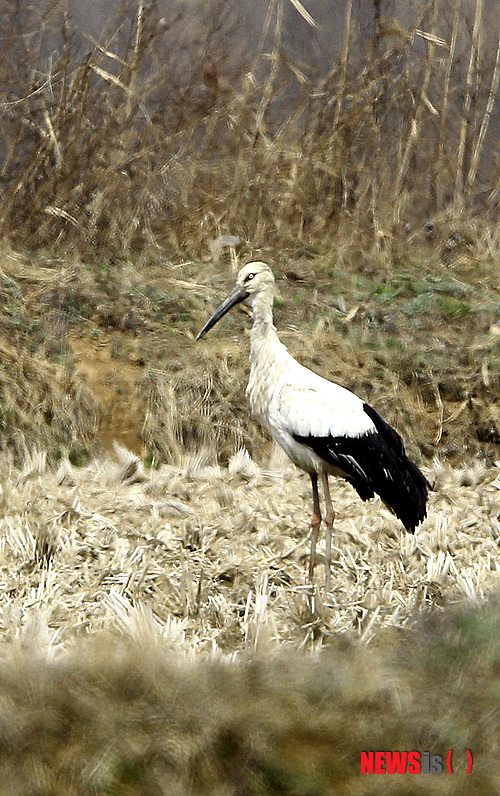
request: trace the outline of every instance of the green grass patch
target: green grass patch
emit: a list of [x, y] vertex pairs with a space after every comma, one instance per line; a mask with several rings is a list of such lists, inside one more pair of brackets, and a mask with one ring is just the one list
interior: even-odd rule
[[453, 296], [445, 295], [447, 296], [439, 296], [437, 300], [437, 304], [442, 314], [454, 318], [458, 318], [470, 315], [474, 311], [470, 304]]

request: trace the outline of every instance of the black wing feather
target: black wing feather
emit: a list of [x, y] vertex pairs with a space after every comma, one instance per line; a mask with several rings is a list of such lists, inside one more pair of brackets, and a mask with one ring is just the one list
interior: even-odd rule
[[295, 440], [310, 447], [324, 460], [342, 471], [364, 501], [373, 497], [377, 493], [402, 522], [408, 531], [413, 532], [418, 524], [425, 518], [429, 484], [427, 480], [417, 467], [406, 455], [403, 442], [400, 436], [372, 407], [365, 403], [363, 408], [375, 425], [376, 431], [357, 437], [340, 436], [317, 437], [293, 435]]

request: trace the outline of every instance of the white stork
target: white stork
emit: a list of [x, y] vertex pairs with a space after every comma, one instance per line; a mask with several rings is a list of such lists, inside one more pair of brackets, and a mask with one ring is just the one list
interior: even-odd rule
[[251, 369], [247, 392], [253, 414], [268, 427], [273, 438], [280, 444], [294, 464], [310, 474], [313, 496], [312, 535], [308, 577], [313, 578], [317, 541], [321, 519], [318, 478], [322, 481], [325, 499], [326, 551], [326, 589], [330, 590], [331, 536], [335, 514], [330, 494], [328, 475], [341, 476], [353, 486], [364, 501], [378, 494], [411, 533], [425, 517], [429, 484], [416, 465], [407, 458], [401, 437], [373, 408], [347, 389], [321, 377], [297, 362], [279, 339], [273, 323], [274, 276], [268, 265], [262, 262], [250, 262], [239, 271], [235, 286], [202, 329], [196, 339], [200, 339], [236, 304], [248, 300], [253, 312], [253, 325], [251, 333]]

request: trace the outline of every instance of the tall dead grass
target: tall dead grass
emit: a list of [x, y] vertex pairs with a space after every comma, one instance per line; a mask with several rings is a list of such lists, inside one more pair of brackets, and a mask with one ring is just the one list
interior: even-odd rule
[[53, 364], [40, 357], [35, 357], [28, 351], [21, 352], [13, 346], [7, 346], [1, 342], [0, 347], [0, 427], [2, 435], [2, 451], [14, 451], [18, 457], [26, 455], [44, 441], [51, 453], [65, 451], [77, 455], [78, 450], [86, 451], [97, 450], [98, 408], [92, 394], [70, 368]]
[[[497, 125], [496, 104], [500, 67], [500, 47], [489, 29], [482, 0], [476, 3], [472, 32], [457, 0], [453, 16], [444, 0], [419, 5], [409, 27], [375, 16], [372, 41], [360, 41], [347, 2], [343, 45], [340, 57], [318, 74], [290, 61], [286, 51], [283, 9], [288, 0], [270, 2], [260, 44], [245, 58], [239, 45], [244, 36], [236, 8], [216, 0], [160, 16], [155, 4], [132, 2], [105, 28], [99, 41], [86, 38], [85, 45], [57, 4], [38, 17], [5, 10], [3, 17], [7, 55], [0, 77], [5, 123], [0, 137], [2, 192], [1, 232], [16, 244], [31, 248], [60, 246], [123, 252], [147, 246], [166, 248], [175, 254], [204, 250], [221, 232], [238, 234], [256, 247], [324, 247], [333, 242], [380, 244], [409, 225], [413, 231], [429, 216], [468, 214], [479, 206], [493, 217], [499, 202], [492, 121]], [[462, 91], [462, 64], [467, 53], [466, 89]], [[54, 45], [55, 58], [46, 59], [48, 40]]]

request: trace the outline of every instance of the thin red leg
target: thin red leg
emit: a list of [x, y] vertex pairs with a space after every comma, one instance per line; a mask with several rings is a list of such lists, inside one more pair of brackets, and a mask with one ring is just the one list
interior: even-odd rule
[[312, 533], [311, 536], [311, 546], [309, 564], [309, 579], [311, 583], [313, 582], [316, 554], [316, 545], [318, 537], [320, 524], [322, 519], [321, 517], [318, 486], [318, 478], [316, 472], [310, 475], [313, 495], [313, 514], [311, 522]]
[[324, 490], [326, 514], [325, 515], [326, 536], [325, 547], [325, 565], [326, 569], [325, 588], [328, 593], [331, 589], [331, 555], [332, 531], [335, 518], [335, 514], [329, 488], [328, 475], [323, 472], [322, 477]]

